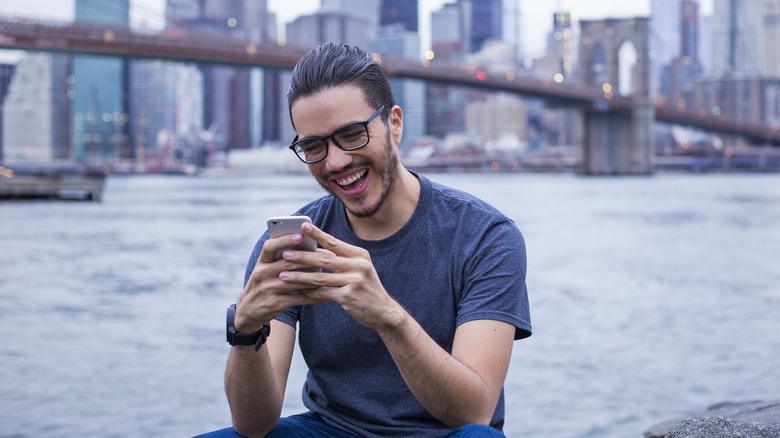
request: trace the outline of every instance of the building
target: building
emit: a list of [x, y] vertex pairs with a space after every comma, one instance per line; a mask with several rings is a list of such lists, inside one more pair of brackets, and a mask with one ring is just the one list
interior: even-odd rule
[[763, 0], [763, 26], [764, 66], [762, 76], [769, 78], [780, 79], [780, 0]]
[[465, 122], [467, 132], [477, 133], [484, 145], [495, 145], [499, 149], [508, 149], [498, 146], [502, 141], [506, 144], [506, 138], [514, 140], [508, 144], [523, 145], [528, 142], [528, 112], [524, 103], [518, 97], [506, 94], [492, 95], [485, 100], [468, 103], [465, 108], [466, 117]]
[[314, 47], [325, 42], [345, 43], [362, 47], [367, 47], [372, 35], [371, 21], [344, 13], [327, 13], [326, 12], [300, 16], [286, 25], [287, 44], [304, 47]]
[[431, 46], [436, 60], [443, 60], [456, 61], [462, 58], [465, 53], [471, 52], [471, 2], [459, 2], [445, 4], [438, 10], [431, 13]]
[[[207, 65], [202, 65], [203, 85], [203, 126], [216, 130], [215, 145], [217, 151], [227, 151], [233, 149], [243, 149], [257, 146], [266, 135], [257, 128], [264, 126], [265, 110], [263, 93], [268, 88], [263, 83], [265, 76], [252, 69]], [[269, 40], [276, 40], [275, 15], [268, 12], [267, 0], [178, 0], [167, 4], [166, 17], [167, 27], [190, 32], [204, 32], [258, 43]]]
[[745, 77], [756, 77], [762, 74], [762, 60], [764, 52], [763, 43], [763, 31], [762, 0], [714, 0], [712, 31], [713, 55], [713, 76], [717, 78], [727, 74]]
[[553, 12], [553, 27], [548, 35], [547, 48], [547, 57], [551, 59], [550, 63], [555, 65], [554, 72], [543, 77], [552, 78], [557, 74], [560, 74], [562, 79], [567, 79], [572, 77], [574, 73], [575, 58], [576, 54], [574, 50], [574, 34], [571, 17], [571, 13], [566, 11]]
[[[403, 151], [407, 150], [414, 141], [424, 136], [426, 132], [426, 115], [425, 111], [426, 85], [423, 81], [407, 79], [389, 78], [397, 104], [403, 109], [404, 121], [404, 129], [401, 143], [398, 148]], [[415, 60], [419, 58], [420, 48], [420, 41], [418, 33], [406, 30], [401, 23], [382, 27], [378, 36], [370, 44], [369, 48], [371, 52], [379, 52], [382, 57], [393, 56], [398, 58]]]
[[[755, 123], [772, 123], [772, 118], [776, 116], [776, 109], [778, 104], [776, 100], [779, 96], [777, 92], [778, 86], [774, 81], [766, 80], [755, 77], [749, 78], [727, 74], [718, 78], [708, 79], [701, 79], [695, 82], [694, 95], [692, 102], [687, 103], [694, 108], [703, 108], [717, 115], [721, 114], [732, 119], [741, 119]], [[774, 95], [775, 102], [771, 102], [766, 99]]]
[[57, 160], [67, 160], [71, 158], [69, 131], [69, 118], [70, 104], [68, 97], [73, 91], [66, 79], [66, 73], [68, 69], [68, 59], [66, 55], [28, 52], [20, 61], [8, 87], [8, 93], [3, 104], [2, 134], [3, 154], [4, 161], [51, 162]]
[[[100, 165], [132, 157], [133, 151], [128, 126], [129, 119], [128, 102], [128, 60], [119, 58], [89, 55], [71, 55], [69, 80], [71, 87], [68, 96], [71, 100], [71, 131], [73, 155], [78, 162]], [[75, 21], [81, 23], [120, 26], [130, 26], [130, 11], [129, 0], [118, 0], [114, 2], [107, 2], [100, 0], [75, 0]]]
[[418, 0], [381, 0], [379, 26], [387, 26], [399, 24], [407, 31], [414, 32], [418, 32], [418, 25], [419, 15]]
[[[203, 132], [203, 77], [199, 69], [194, 66], [159, 60], [135, 62], [130, 65], [131, 87], [130, 117], [138, 168], [150, 171], [159, 171], [170, 170], [181, 164], [192, 164], [202, 168], [205, 164], [201, 149], [205, 147], [205, 141], [199, 137]], [[198, 157], [194, 156], [193, 149], [198, 149]]]
[[[567, 11], [558, 11], [553, 13], [552, 18], [553, 25], [547, 39], [547, 50], [545, 56], [533, 60], [533, 74], [538, 77], [557, 82], [571, 82], [576, 81], [574, 67], [576, 63], [574, 46], [574, 32], [571, 14]], [[577, 118], [577, 110], [560, 108], [540, 107], [533, 105], [528, 109], [530, 117], [535, 121], [534, 126], [536, 137], [533, 143], [554, 146], [575, 144], [581, 131], [581, 125]]]
[[343, 14], [364, 20], [369, 24], [369, 36], [373, 39], [379, 26], [379, 20], [380, 8], [379, 0], [321, 0], [321, 7], [319, 12], [326, 14], [330, 13], [337, 14]]
[[694, 90], [694, 82], [704, 73], [699, 58], [699, 5], [697, 1], [689, 0], [682, 0], [679, 5], [680, 9], [680, 43], [679, 54], [662, 69], [661, 94], [670, 102], [685, 105], [692, 97]]
[[648, 42], [651, 62], [650, 73], [651, 95], [661, 94], [663, 70], [675, 57], [679, 56], [680, 40], [680, 6], [681, 0], [651, 0], [651, 18], [649, 24], [649, 29], [651, 37]]
[[698, 59], [699, 47], [699, 12], [699, 6], [698, 1], [692, 0], [682, 0], [680, 3], [680, 47], [679, 56], [694, 59]]
[[469, 2], [471, 5], [471, 52], [480, 51], [486, 42], [492, 40], [502, 40], [503, 36], [503, 19], [502, 0], [459, 0], [459, 2]]
[[3, 135], [2, 122], [4, 110], [4, 105], [6, 97], [8, 94], [10, 83], [16, 70], [16, 64], [0, 64], [0, 162], [3, 162]]

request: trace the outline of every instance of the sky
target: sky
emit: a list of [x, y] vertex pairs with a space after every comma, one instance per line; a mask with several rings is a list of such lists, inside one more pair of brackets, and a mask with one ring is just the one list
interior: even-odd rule
[[[524, 56], [536, 57], [542, 55], [546, 42], [546, 36], [551, 27], [552, 13], [556, 11], [570, 11], [575, 19], [595, 19], [611, 17], [618, 18], [634, 16], [648, 16], [650, 12], [650, 0], [520, 0], [521, 8], [521, 38]], [[72, 19], [74, 7], [74, 0], [0, 0], [0, 15], [39, 17], [54, 19]], [[277, 14], [278, 28], [283, 31], [285, 23], [293, 20], [298, 16], [316, 11], [320, 4], [320, 0], [268, 0], [269, 9]], [[131, 0], [132, 9], [131, 19], [135, 25], [160, 26], [166, 0]], [[431, 12], [439, 9], [444, 4], [454, 0], [419, 0], [420, 26], [422, 49], [427, 49], [430, 45], [429, 25]], [[712, 0], [700, 0], [700, 14], [705, 15], [712, 14]], [[504, 0], [505, 9], [509, 9], [508, 5], [519, 0]]]

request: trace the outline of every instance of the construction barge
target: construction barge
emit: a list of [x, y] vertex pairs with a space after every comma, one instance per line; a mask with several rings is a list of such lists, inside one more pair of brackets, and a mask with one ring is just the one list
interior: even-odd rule
[[0, 165], [0, 200], [19, 199], [79, 200], [90, 201], [101, 201], [106, 177], [106, 173], [102, 170], [88, 168], [80, 166], [28, 166]]

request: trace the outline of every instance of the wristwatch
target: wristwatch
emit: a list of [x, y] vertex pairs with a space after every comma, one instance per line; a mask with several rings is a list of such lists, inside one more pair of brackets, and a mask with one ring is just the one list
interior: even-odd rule
[[250, 334], [242, 334], [237, 332], [234, 325], [235, 312], [236, 304], [234, 303], [228, 307], [227, 311], [226, 326], [226, 331], [227, 341], [231, 346], [242, 345], [255, 345], [255, 351], [259, 350], [261, 346], [265, 343], [270, 333], [270, 324], [264, 324], [256, 333]]

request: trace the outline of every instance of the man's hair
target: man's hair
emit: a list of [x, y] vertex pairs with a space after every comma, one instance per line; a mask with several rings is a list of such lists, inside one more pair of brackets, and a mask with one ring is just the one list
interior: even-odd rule
[[327, 89], [344, 85], [355, 85], [362, 90], [367, 104], [375, 108], [386, 105], [381, 118], [386, 124], [390, 110], [395, 104], [393, 93], [387, 77], [386, 67], [372, 58], [367, 52], [355, 46], [328, 42], [317, 47], [306, 54], [299, 60], [293, 71], [287, 95], [291, 121], [292, 117], [291, 109], [293, 104], [300, 98], [310, 96]]

